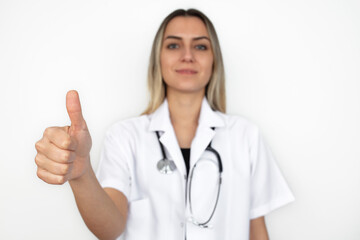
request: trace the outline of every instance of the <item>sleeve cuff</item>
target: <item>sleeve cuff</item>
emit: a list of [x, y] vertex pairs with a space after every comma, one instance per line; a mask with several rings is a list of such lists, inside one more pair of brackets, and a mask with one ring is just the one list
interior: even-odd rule
[[284, 197], [273, 200], [270, 202], [261, 206], [255, 208], [250, 211], [250, 219], [254, 219], [259, 217], [264, 216], [272, 211], [277, 209], [285, 205], [294, 201], [295, 199], [293, 195], [292, 194]]
[[113, 182], [109, 181], [104, 181], [100, 183], [101, 187], [104, 188], [112, 188], [117, 190], [123, 193], [126, 197], [129, 202], [129, 198], [130, 192], [129, 187], [124, 185], [125, 184], [114, 184]]

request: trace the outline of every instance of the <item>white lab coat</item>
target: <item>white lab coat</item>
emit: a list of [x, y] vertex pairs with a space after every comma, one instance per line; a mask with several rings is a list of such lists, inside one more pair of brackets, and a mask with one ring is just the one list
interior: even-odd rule
[[[186, 235], [186, 240], [241, 240], [249, 239], [249, 220], [265, 215], [276, 208], [295, 200], [273, 158], [271, 153], [264, 143], [257, 127], [242, 117], [228, 115], [212, 110], [204, 97], [201, 109], [198, 127], [191, 145], [190, 168], [192, 168], [204, 152], [210, 141], [212, 141], [212, 147], [218, 151], [221, 157], [223, 166], [222, 182], [219, 200], [215, 213], [210, 223], [214, 228], [204, 229], [196, 226], [186, 220], [189, 215], [189, 204], [185, 202], [186, 182], [186, 167], [169, 116], [167, 100], [152, 114], [128, 119], [115, 124], [107, 132], [97, 172], [97, 176], [102, 187], [109, 187], [117, 189], [125, 194], [129, 203], [129, 211], [127, 225], [123, 237], [127, 240], [184, 240]], [[214, 198], [210, 189], [215, 189], [216, 181], [211, 177], [205, 180], [199, 180], [193, 189], [193, 208], [198, 207], [200, 216], [203, 211], [211, 212], [214, 204]], [[177, 168], [172, 175], [166, 175], [159, 172], [156, 167], [157, 163], [162, 157], [161, 149], [155, 131], [159, 131], [161, 135], [160, 140], [164, 145], [167, 157], [175, 162]], [[207, 177], [218, 172], [199, 165], [195, 170]], [[215, 126], [215, 130], [210, 129]]]

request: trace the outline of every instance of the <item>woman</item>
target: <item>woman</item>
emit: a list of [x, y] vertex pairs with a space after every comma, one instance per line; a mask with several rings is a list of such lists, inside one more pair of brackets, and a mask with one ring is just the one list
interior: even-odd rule
[[78, 95], [76, 91], [69, 91], [67, 95], [67, 109], [72, 126], [47, 128], [42, 139], [36, 143], [37, 155], [35, 159], [38, 166], [37, 175], [44, 181], [51, 184], [62, 184], [69, 181], [82, 217], [90, 230], [100, 239], [114, 239], [124, 233], [125, 239], [241, 239], [262, 240], [268, 239], [264, 218], [265, 214], [293, 200], [293, 196], [286, 184], [269, 151], [264, 144], [257, 128], [243, 118], [224, 114], [225, 106], [224, 72], [220, 48], [214, 27], [208, 18], [202, 13], [194, 9], [173, 11], [161, 24], [154, 41], [150, 61], [148, 81], [151, 95], [149, 106], [142, 116], [126, 120], [114, 125], [107, 133], [97, 175], [96, 177], [90, 164], [91, 138], [82, 114]]

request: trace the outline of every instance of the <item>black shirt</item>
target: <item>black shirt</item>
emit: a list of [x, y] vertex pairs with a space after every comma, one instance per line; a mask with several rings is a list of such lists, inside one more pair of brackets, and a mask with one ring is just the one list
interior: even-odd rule
[[181, 150], [185, 163], [187, 172], [187, 176], [189, 174], [190, 162], [190, 148], [181, 148]]

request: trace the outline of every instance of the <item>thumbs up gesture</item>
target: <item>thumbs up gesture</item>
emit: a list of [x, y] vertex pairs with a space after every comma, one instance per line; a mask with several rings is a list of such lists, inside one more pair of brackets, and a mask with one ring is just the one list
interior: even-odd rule
[[89, 155], [92, 143], [91, 137], [84, 119], [82, 115], [81, 107], [79, 97], [76, 91], [72, 90], [67, 93], [66, 98], [66, 106], [69, 117], [71, 121], [71, 126], [59, 127], [50, 127], [45, 129], [43, 136], [35, 145], [37, 152], [35, 159], [35, 161], [38, 167], [37, 174], [40, 179], [50, 184], [62, 184], [69, 180], [80, 178], [83, 175], [91, 168]]

